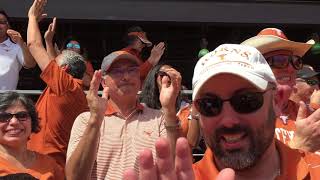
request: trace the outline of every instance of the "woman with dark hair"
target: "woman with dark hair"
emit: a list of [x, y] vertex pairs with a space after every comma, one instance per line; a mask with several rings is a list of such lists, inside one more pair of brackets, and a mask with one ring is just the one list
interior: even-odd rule
[[[158, 64], [150, 71], [145, 80], [141, 91], [140, 98], [141, 103], [151, 108], [156, 109], [162, 109], [161, 104], [159, 99], [162, 83], [162, 81], [165, 76], [169, 78], [170, 82], [170, 77], [168, 72], [178, 72], [174, 68], [169, 65], [163, 64]], [[199, 124], [196, 118], [191, 113], [191, 105], [183, 106], [185, 107], [180, 107], [181, 102], [181, 95], [179, 95], [176, 101], [176, 109], [177, 115], [181, 123], [181, 135], [187, 138], [191, 147], [195, 147], [197, 145], [199, 138]]]
[[40, 131], [38, 116], [34, 105], [32, 101], [24, 96], [15, 92], [8, 92], [0, 94], [0, 177], [10, 175], [10, 174], [25, 173], [30, 175], [37, 179], [64, 179], [64, 171], [54, 160], [49, 157], [27, 149], [27, 142], [31, 134], [32, 133], [36, 133]]

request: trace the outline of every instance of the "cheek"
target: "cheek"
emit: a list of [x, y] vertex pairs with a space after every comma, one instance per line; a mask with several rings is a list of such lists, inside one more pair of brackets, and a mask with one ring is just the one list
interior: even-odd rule
[[217, 126], [214, 119], [206, 117], [201, 116], [200, 119], [200, 125], [203, 132], [205, 136], [209, 136], [213, 133], [216, 126]]

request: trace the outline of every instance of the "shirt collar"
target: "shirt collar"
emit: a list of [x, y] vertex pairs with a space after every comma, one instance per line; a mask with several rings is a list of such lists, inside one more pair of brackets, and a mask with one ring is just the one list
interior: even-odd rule
[[[280, 171], [281, 175], [276, 178], [277, 180], [296, 179], [302, 179], [306, 178], [309, 174], [309, 170], [307, 162], [304, 159], [304, 153], [302, 153], [297, 150], [295, 150], [291, 149], [282, 143], [280, 141], [276, 140], [276, 147], [279, 152], [280, 158], [281, 168], [280, 166]], [[194, 167], [196, 171], [200, 173], [201, 179], [212, 179], [212, 177], [216, 177], [218, 175], [219, 171], [215, 165], [214, 160], [213, 154], [210, 148], [207, 148], [203, 158], [198, 162], [196, 163]]]
[[0, 46], [5, 46], [9, 47], [13, 44], [10, 39], [11, 38], [7, 38], [6, 40], [1, 43], [0, 42]]
[[[114, 115], [118, 116], [122, 118], [125, 118], [121, 116], [120, 112], [119, 112], [113, 107], [111, 103], [108, 103], [107, 108], [105, 112], [105, 113], [106, 116], [110, 116]], [[142, 104], [138, 103], [137, 104], [135, 111], [138, 112], [142, 112], [144, 110], [144, 106]], [[134, 112], [133, 114], [135, 114]], [[129, 116], [128, 118], [130, 118]]]

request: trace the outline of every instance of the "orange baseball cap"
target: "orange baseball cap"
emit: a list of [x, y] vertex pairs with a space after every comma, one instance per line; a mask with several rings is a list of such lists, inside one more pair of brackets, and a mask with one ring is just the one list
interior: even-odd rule
[[145, 32], [132, 32], [128, 33], [129, 37], [130, 35], [135, 36], [137, 36], [141, 41], [147, 45], [147, 47], [148, 47], [152, 46], [152, 42], [148, 40], [148, 39]]
[[274, 51], [279, 50], [288, 50], [292, 52], [295, 55], [302, 57], [312, 46], [315, 42], [314, 40], [309, 40], [309, 41], [305, 43], [292, 41], [288, 40], [288, 39], [284, 33], [280, 29], [274, 28], [266, 28], [261, 31], [260, 31], [258, 35], [248, 39], [241, 43], [242, 45], [246, 45], [251, 46], [256, 48], [263, 54]]

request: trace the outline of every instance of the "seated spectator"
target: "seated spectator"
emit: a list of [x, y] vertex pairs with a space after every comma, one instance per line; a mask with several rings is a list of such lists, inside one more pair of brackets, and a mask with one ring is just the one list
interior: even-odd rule
[[[315, 91], [319, 90], [319, 81], [317, 76], [319, 75], [319, 72], [315, 72], [311, 66], [305, 65], [304, 65], [302, 69], [298, 71], [296, 81], [296, 85], [295, 83], [294, 89], [289, 99], [295, 102], [297, 106], [299, 106], [299, 102], [302, 101], [309, 105], [310, 103], [310, 99]], [[317, 106], [320, 103], [316, 103]]]
[[69, 50], [65, 50], [59, 55], [55, 59], [51, 59], [43, 45], [38, 23], [38, 19], [41, 17], [46, 1], [42, 0], [35, 0], [29, 11], [28, 37], [27, 38], [28, 46], [32, 55], [33, 55], [41, 70], [42, 70], [41, 77], [47, 85], [47, 86], [38, 100], [36, 106], [40, 119], [40, 124], [42, 128], [40, 132], [31, 136], [28, 144], [28, 148], [43, 154], [49, 155], [55, 159], [59, 165], [64, 168], [66, 159], [66, 155], [71, 129], [75, 119], [80, 113], [87, 111], [88, 107], [86, 98], [82, 88], [82, 80], [85, 69], [85, 65], [83, 57], [74, 51]]
[[10, 29], [10, 25], [9, 18], [5, 11], [0, 10], [0, 68], [0, 90], [16, 90], [19, 78], [19, 72], [23, 66], [26, 69], [35, 67], [36, 63], [33, 58], [28, 49], [26, 44], [20, 34], [20, 33], [14, 30]]
[[142, 59], [141, 54], [142, 50], [146, 47], [150, 47], [152, 46], [152, 42], [151, 42], [147, 39], [146, 32], [143, 31], [141, 27], [137, 26], [135, 26], [128, 29], [127, 33], [124, 38], [125, 44], [126, 42], [126, 47], [122, 49], [122, 50], [127, 52], [137, 57], [139, 61], [140, 71], [140, 78], [142, 82], [143, 82], [151, 68], [157, 64], [161, 58], [164, 52], [165, 48], [165, 44], [162, 42], [152, 48], [150, 56], [147, 60]]
[[[180, 128], [175, 109], [176, 105], [176, 100], [180, 90], [181, 76], [176, 72], [175, 76], [170, 76], [171, 80], [167, 77], [163, 77], [161, 83], [160, 102], [162, 107], [162, 111], [157, 110], [145, 107], [138, 102], [137, 94], [141, 86], [141, 82], [139, 77], [139, 61], [136, 57], [125, 51], [115, 51], [104, 58], [101, 67], [101, 71], [95, 71], [87, 97], [90, 112], [85, 112], [79, 115], [75, 121], [71, 133], [67, 156], [66, 173], [68, 179], [109, 179], [121, 179], [124, 170], [128, 168], [135, 168], [136, 172], [139, 172], [138, 165], [139, 160], [137, 157], [140, 151], [144, 148], [149, 148], [154, 149], [154, 143], [160, 137], [167, 137], [170, 141], [170, 147], [175, 149], [175, 144]], [[97, 96], [100, 82], [104, 88], [102, 97]]]
[[[208, 148], [202, 160], [191, 166], [191, 158], [188, 154], [188, 146], [185, 139], [177, 139], [175, 164], [171, 158], [170, 148], [167, 141], [163, 139], [158, 140], [156, 146], [158, 156], [154, 163], [149, 149], [140, 153], [140, 180], [155, 179], [174, 179], [191, 180], [195, 179], [202, 180], [216, 179], [221, 180], [241, 179], [250, 180], [264, 179], [268, 180], [277, 179], [289, 180], [293, 179], [298, 180], [306, 179], [313, 180], [320, 180], [320, 156], [313, 156], [315, 164], [309, 164], [307, 159], [313, 153], [307, 153], [289, 148], [274, 137], [276, 120], [279, 106], [283, 103], [277, 101], [278, 91], [276, 87], [276, 80], [268, 64], [262, 55], [257, 49], [248, 46], [232, 44], [223, 44], [199, 60], [194, 70], [193, 83], [193, 102], [200, 115], [200, 123]], [[138, 179], [133, 171], [127, 171], [124, 175], [124, 179]], [[319, 120], [320, 111], [315, 111], [314, 120]]]
[[19, 175], [14, 175], [12, 174], [23, 173], [27, 174], [34, 179], [51, 179], [64, 180], [64, 171], [52, 158], [27, 149], [27, 142], [31, 134], [39, 132], [40, 128], [39, 126], [38, 115], [32, 101], [24, 96], [14, 92], [7, 92], [0, 94], [0, 130], [1, 128], [0, 137], [0, 179], [9, 179], [9, 176], [14, 176], [17, 180]]
[[[162, 64], [158, 64], [150, 71], [144, 82], [140, 96], [140, 102], [144, 104], [148, 107], [154, 109], [160, 109], [162, 108], [159, 97], [160, 96], [162, 81], [163, 77], [165, 76], [171, 79], [171, 77], [179, 75], [179, 72], [175, 70], [175, 69], [168, 65]], [[180, 107], [181, 103], [181, 97], [180, 94], [176, 100], [176, 106], [175, 111], [181, 123], [181, 135], [185, 137], [190, 137], [189, 143], [191, 147], [195, 147], [198, 141], [199, 133], [198, 121], [192, 118], [189, 119], [190, 112], [191, 106], [190, 104], [186, 106]], [[190, 131], [189, 130], [191, 124], [194, 129]], [[192, 133], [198, 133], [196, 134], [189, 134], [188, 132]]]

